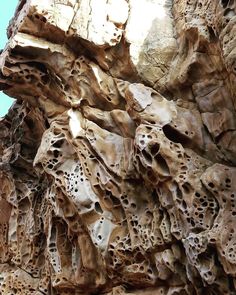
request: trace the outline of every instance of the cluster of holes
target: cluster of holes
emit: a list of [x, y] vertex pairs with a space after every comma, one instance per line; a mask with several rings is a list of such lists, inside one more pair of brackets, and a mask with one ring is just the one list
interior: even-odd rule
[[235, 15], [235, 11], [233, 7], [232, 8], [232, 4], [231, 2], [233, 1], [226, 0], [222, 0], [221, 3], [224, 9], [225, 9], [223, 15], [224, 16], [222, 22], [222, 26], [223, 28], [226, 27], [229, 22]]
[[189, 194], [192, 190], [191, 184], [186, 181], [187, 177], [188, 169], [189, 171], [188, 164], [190, 161], [191, 163], [191, 157], [185, 153], [184, 156], [180, 150], [178, 150], [176, 151], [178, 156], [177, 156], [180, 160], [183, 159], [185, 160], [179, 163], [180, 167], [179, 165], [180, 170], [178, 176], [178, 183], [181, 184], [182, 189], [183, 193]]
[[53, 159], [49, 159], [46, 164], [47, 169], [52, 170], [54, 170], [57, 163], [58, 163], [58, 159], [54, 158]]
[[[61, 283], [68, 282], [68, 281], [66, 277], [62, 276], [63, 277], [57, 278], [53, 281], [53, 285], [59, 285]], [[65, 294], [64, 291], [63, 294]]]
[[[21, 265], [25, 264], [23, 265], [26, 267], [26, 271], [30, 273], [32, 277], [37, 278], [39, 277], [40, 269], [37, 267], [39, 267], [38, 262], [37, 260], [34, 260], [31, 258], [26, 261], [24, 261], [25, 259], [24, 260], [25, 256], [24, 258], [25, 255], [27, 259], [28, 255], [29, 257], [29, 253], [27, 253], [23, 256], [22, 255], [22, 260]], [[38, 257], [40, 250], [43, 250], [36, 247], [36, 249], [33, 254], [34, 254], [35, 257]], [[28, 244], [30, 249], [30, 241]], [[18, 261], [20, 261], [19, 258]]]
[[[100, 243], [106, 239], [106, 236], [103, 236], [101, 233], [96, 235], [96, 240], [98, 240], [98, 242], [94, 242], [95, 247], [96, 246], [99, 246], [99, 242]], [[102, 227], [105, 222], [105, 219], [102, 215], [99, 220], [99, 222], [101, 226]], [[92, 232], [95, 237], [95, 235], [94, 230], [92, 228]], [[97, 203], [99, 206], [101, 208], [98, 202]]]
[[230, 178], [226, 178], [225, 181], [225, 186], [227, 189], [231, 189], [231, 179]]
[[122, 264], [126, 264], [133, 260], [134, 257], [131, 254], [131, 240], [129, 236], [125, 236], [124, 238], [120, 238], [120, 237], [118, 234], [111, 244], [109, 244], [108, 253], [109, 253], [112, 267], [115, 268], [121, 266]]
[[50, 242], [48, 248], [49, 248], [50, 258], [52, 264], [56, 270], [60, 272], [61, 270], [60, 259], [59, 254], [57, 248], [56, 242], [58, 237], [58, 229], [53, 219], [53, 224], [51, 230]]
[[[197, 253], [201, 252], [201, 251], [204, 246], [202, 242], [201, 237], [195, 235], [193, 236], [188, 237], [188, 242], [190, 247], [193, 251], [193, 252]], [[195, 262], [195, 266], [197, 263], [198, 262]]]
[[[160, 153], [160, 145], [158, 142], [152, 141], [152, 136], [149, 134], [143, 134], [140, 136], [141, 138], [139, 141], [141, 150], [137, 149], [136, 150], [136, 159], [140, 159], [143, 164], [148, 167], [151, 168], [154, 162], [156, 163], [155, 168], [156, 166], [161, 177], [165, 177], [170, 175], [170, 170], [166, 160], [164, 158]], [[157, 180], [156, 175], [152, 173], [151, 169], [143, 169], [144, 174], [147, 174], [147, 177], [150, 181], [155, 183]], [[136, 161], [135, 165], [137, 165], [138, 161], [134, 160]], [[140, 164], [139, 169], [139, 170], [142, 168]]]
[[36, 13], [32, 15], [32, 17], [38, 20], [43, 22], [44, 23], [48, 22], [47, 21], [47, 19], [42, 15], [36, 14]]
[[123, 208], [128, 209], [132, 212], [134, 212], [137, 207], [137, 205], [132, 201], [130, 201], [127, 195], [122, 195], [121, 198], [121, 203], [123, 207]]
[[87, 67], [86, 61], [84, 56], [80, 56], [75, 62], [76, 67], [79, 69], [83, 68], [85, 65], [86, 69]]
[[[83, 73], [83, 72], [84, 71], [87, 70], [87, 66], [86, 63], [85, 58], [81, 56], [80, 58], [79, 58], [75, 61], [73, 69], [71, 69], [71, 73], [69, 78], [67, 79], [68, 83], [69, 81], [74, 81], [75, 78]], [[70, 85], [71, 84], [67, 83], [62, 85], [64, 91], [66, 92], [70, 91]], [[67, 94], [67, 97], [71, 100], [73, 100], [73, 97]], [[84, 80], [85, 78], [86, 77], [81, 78]], [[84, 67], [84, 69], [83, 71], [83, 67]], [[88, 83], [88, 81], [85, 82]], [[85, 68], [84, 66], [85, 65]]]
[[185, 185], [187, 177], [186, 175], [187, 173], [186, 165], [182, 162], [180, 167], [180, 171], [178, 175], [178, 180], [179, 184], [182, 184], [183, 191], [187, 191], [185, 189], [186, 186]]
[[[214, 198], [205, 194], [202, 195], [200, 192], [195, 192], [195, 197], [193, 205], [193, 218], [187, 218], [187, 220], [194, 228], [195, 226], [194, 230], [201, 229], [208, 229], [211, 227], [213, 220], [214, 216], [217, 214], [218, 208], [217, 202], [216, 202]], [[184, 213], [189, 216], [188, 211]]]
[[167, 238], [167, 236], [165, 237], [161, 235], [163, 234], [159, 231], [154, 234], [152, 231], [149, 235], [150, 243], [153, 245], [151, 246], [156, 246], [156, 245], [160, 246], [165, 244], [164, 240], [163, 239], [163, 238]]
[[[49, 77], [46, 67], [39, 63], [33, 63], [33, 62], [28, 64], [31, 66], [33, 66], [33, 68], [25, 68], [19, 71], [19, 73], [18, 73], [20, 77], [23, 77], [24, 81], [27, 83], [37, 82], [37, 86], [41, 87], [43, 83], [43, 85], [45, 85], [49, 84], [50, 80], [50, 75]], [[42, 84], [39, 82], [36, 81], [41, 81], [42, 83]]]
[[234, 218], [236, 215], [236, 207], [235, 209], [236, 205], [235, 207], [236, 200], [235, 199], [235, 195], [233, 192], [230, 196], [231, 208], [231, 213]]
[[59, 163], [62, 156], [61, 148], [65, 141], [64, 142], [64, 137], [63, 135], [57, 134], [57, 132], [58, 131], [54, 130], [56, 134], [54, 135], [58, 136], [59, 135], [59, 136], [56, 140], [52, 140], [51, 144], [52, 148], [51, 149], [48, 153], [49, 157], [48, 156], [49, 160], [46, 163], [46, 165], [47, 169], [52, 170], [54, 170], [55, 169], [57, 164]]
[[[228, 227], [225, 227], [225, 231], [229, 232], [228, 239], [222, 246], [224, 247], [224, 250], [222, 252], [223, 255], [231, 260], [232, 263], [236, 263], [236, 242], [232, 242], [233, 239], [234, 241], [235, 231], [233, 227], [230, 228], [230, 231]], [[232, 224], [231, 226], [233, 226]]]
[[214, 275], [211, 270], [206, 270], [200, 274], [202, 275], [202, 276], [205, 280], [205, 281], [209, 282], [208, 281], [212, 280], [212, 277], [214, 277]]
[[139, 237], [138, 236], [139, 230], [141, 227], [141, 226], [138, 222], [138, 216], [136, 215], [134, 215], [131, 217], [129, 222], [132, 227], [132, 229], [135, 235], [135, 238]]
[[176, 217], [175, 213], [170, 211], [169, 212], [170, 219], [171, 225], [171, 233], [178, 239], [180, 239], [182, 236], [182, 225], [181, 227], [179, 221]]
[[153, 271], [152, 267], [151, 267], [149, 262], [145, 260], [139, 263], [130, 264], [131, 268], [130, 269], [131, 272], [135, 273], [139, 273], [146, 274], [145, 278], [146, 278], [147, 281], [151, 280], [153, 277], [154, 272]]
[[78, 247], [75, 243], [73, 246], [72, 244], [72, 268], [74, 272], [77, 270], [79, 258], [80, 256], [80, 252]]
[[164, 241], [169, 242], [171, 239], [170, 227], [170, 223], [166, 215], [165, 215], [162, 220], [160, 226], [161, 233], [163, 237]]
[[[22, 294], [26, 294], [26, 292], [31, 294], [36, 291], [31, 284], [27, 283], [26, 282], [26, 281], [16, 273], [14, 273], [14, 280], [10, 282], [8, 279], [8, 283], [7, 285], [4, 281], [0, 286], [1, 286], [1, 290], [4, 294], [5, 293], [7, 292], [8, 295]], [[17, 289], [16, 287], [17, 285]]]
[[80, 163], [78, 163], [75, 169], [75, 171], [70, 173], [65, 171], [64, 174], [64, 176], [66, 180], [67, 186], [66, 188], [68, 193], [75, 194], [79, 193], [78, 192], [78, 183], [84, 183], [82, 182], [89, 180], [85, 177], [82, 166]]
[[147, 143], [149, 143], [152, 138], [151, 134], [143, 134], [139, 135], [139, 144], [141, 148], [142, 148], [146, 147]]
[[[91, 198], [90, 198], [88, 193], [91, 188], [90, 182], [89, 182], [87, 177], [85, 175], [84, 170], [84, 166], [88, 176], [91, 176], [91, 173], [90, 173], [86, 162], [82, 164], [77, 162], [76, 166], [72, 171], [74, 172], [64, 171], [59, 171], [63, 176], [65, 180], [66, 187], [65, 187], [68, 194], [74, 201], [78, 207], [77, 209], [80, 211], [82, 210], [87, 212], [92, 210], [95, 209], [98, 213], [98, 210], [101, 214], [102, 210], [101, 208], [102, 207], [98, 208], [99, 204], [98, 202], [94, 203]], [[86, 191], [86, 196], [89, 197], [85, 199], [85, 195], [83, 201], [80, 200], [81, 192], [80, 188]], [[63, 199], [60, 205], [64, 206], [63, 203]], [[81, 186], [82, 184], [83, 188]]]
[[104, 198], [104, 202], [107, 202], [108, 204], [111, 203], [113, 208], [119, 207], [121, 205], [120, 201], [117, 197], [113, 196], [113, 195], [110, 191], [106, 190], [105, 191]]
[[[141, 220], [136, 214], [132, 214], [129, 219], [129, 223], [132, 227], [133, 241], [136, 241], [138, 245], [141, 244], [143, 249], [147, 250], [151, 248], [155, 247], [155, 245], [163, 245], [164, 243], [162, 234], [159, 229], [153, 230], [153, 213], [148, 209], [150, 208], [146, 207], [145, 212], [141, 214], [143, 215], [142, 216]], [[169, 237], [168, 235], [164, 236], [168, 239]]]
[[114, 45], [119, 42], [122, 36], [122, 31], [120, 30], [116, 27], [115, 28], [115, 33], [114, 31], [113, 36], [114, 38], [109, 41]]

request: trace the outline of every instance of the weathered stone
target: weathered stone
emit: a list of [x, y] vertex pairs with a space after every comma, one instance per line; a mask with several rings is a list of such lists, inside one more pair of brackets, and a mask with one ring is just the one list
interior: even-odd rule
[[0, 294], [81, 294], [85, 295], [100, 294], [115, 295], [236, 294], [236, 242], [235, 238], [236, 210], [236, 101], [236, 36], [235, 1], [189, 0], [107, 0], [56, 0], [52, 1], [20, 0], [8, 29], [9, 40], [0, 56], [0, 89], [17, 100], [0, 124]]

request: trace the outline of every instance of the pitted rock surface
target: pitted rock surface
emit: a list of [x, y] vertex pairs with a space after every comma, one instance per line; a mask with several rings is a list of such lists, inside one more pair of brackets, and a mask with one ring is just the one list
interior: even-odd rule
[[8, 28], [8, 42], [0, 56], [0, 89], [17, 100], [6, 116], [0, 119], [0, 293], [4, 295], [22, 294], [145, 295], [231, 295], [236, 294], [236, 46], [236, 0], [20, 0]]

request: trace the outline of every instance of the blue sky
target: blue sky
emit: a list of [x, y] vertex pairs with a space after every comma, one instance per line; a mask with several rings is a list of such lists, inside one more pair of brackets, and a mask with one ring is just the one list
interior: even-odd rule
[[[0, 49], [4, 48], [7, 41], [6, 33], [6, 29], [10, 20], [14, 14], [14, 12], [18, 2], [18, 0], [7, 0], [9, 1], [4, 0], [0, 0]], [[0, 91], [0, 117], [4, 116], [7, 112], [9, 108], [12, 104], [13, 103], [13, 99], [7, 96]]]

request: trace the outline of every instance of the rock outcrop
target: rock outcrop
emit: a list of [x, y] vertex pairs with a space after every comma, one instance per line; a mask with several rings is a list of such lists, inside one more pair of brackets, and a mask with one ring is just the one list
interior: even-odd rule
[[27, 0], [20, 0], [8, 29], [8, 42], [0, 57], [0, 89], [17, 101], [0, 123], [0, 287], [2, 295], [19, 294], [81, 294], [85, 295], [100, 294], [113, 295], [236, 294], [236, 104], [236, 2], [231, 0]]

